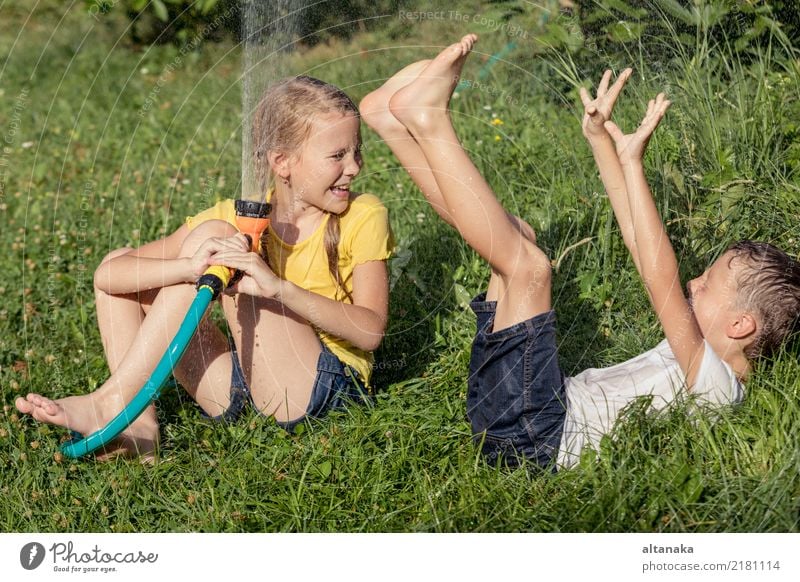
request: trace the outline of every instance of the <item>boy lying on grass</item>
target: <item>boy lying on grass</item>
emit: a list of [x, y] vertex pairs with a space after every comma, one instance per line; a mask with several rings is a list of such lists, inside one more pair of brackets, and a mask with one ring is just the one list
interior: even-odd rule
[[472, 349], [468, 384], [467, 411], [475, 437], [489, 461], [517, 465], [523, 458], [549, 469], [574, 465], [583, 446], [597, 447], [603, 434], [610, 432], [621, 410], [638, 396], [652, 396], [653, 409], [663, 408], [687, 391], [702, 404], [717, 406], [740, 402], [753, 358], [774, 351], [796, 327], [800, 304], [800, 265], [772, 245], [747, 241], [735, 243], [698, 278], [689, 282], [685, 296], [679, 280], [677, 260], [645, 178], [642, 159], [648, 141], [670, 104], [662, 93], [649, 103], [643, 122], [633, 134], [624, 134], [610, 119], [613, 106], [631, 72], [627, 69], [609, 89], [610, 71], [603, 76], [595, 100], [584, 90], [580, 91], [584, 105], [583, 132], [590, 144], [624, 239], [667, 337], [654, 348], [624, 363], [604, 369], [591, 369], [565, 379], [558, 364], [554, 314], [551, 303], [551, 262], [536, 244], [535, 232], [521, 219], [508, 215], [461, 146], [450, 119], [448, 105], [466, 59], [478, 37], [469, 34], [434, 58], [407, 66], [360, 103], [362, 118], [385, 140], [440, 216], [455, 228], [472, 248], [491, 264], [492, 274], [486, 293], [475, 298], [471, 305], [477, 316], [477, 330]]

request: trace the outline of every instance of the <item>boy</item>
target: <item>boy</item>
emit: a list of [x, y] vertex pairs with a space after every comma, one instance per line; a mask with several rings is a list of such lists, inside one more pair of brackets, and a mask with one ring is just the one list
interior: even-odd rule
[[597, 446], [602, 435], [610, 431], [621, 409], [638, 396], [653, 395], [653, 408], [664, 408], [686, 389], [703, 404], [724, 405], [741, 401], [751, 358], [775, 349], [792, 330], [800, 310], [800, 269], [798, 263], [768, 244], [744, 242], [735, 244], [702, 275], [688, 284], [688, 300], [680, 286], [676, 257], [655, 206], [643, 171], [642, 158], [648, 141], [670, 104], [662, 94], [650, 101], [644, 120], [636, 132], [626, 135], [609, 119], [615, 102], [631, 70], [626, 70], [609, 89], [610, 71], [603, 76], [595, 100], [581, 90], [585, 111], [582, 128], [592, 150], [624, 239], [667, 337], [655, 348], [627, 362], [601, 370], [589, 369], [572, 378], [564, 378], [558, 365], [554, 313], [551, 306], [551, 262], [537, 246], [533, 230], [521, 220], [506, 213], [461, 146], [449, 118], [448, 105], [465, 60], [478, 37], [469, 34], [434, 58], [407, 66], [361, 102], [362, 117], [386, 141], [431, 204], [493, 268], [488, 290], [471, 303], [477, 317], [477, 331], [471, 354], [467, 409], [474, 433], [489, 461], [516, 465], [522, 457], [546, 469], [575, 464], [583, 446]]

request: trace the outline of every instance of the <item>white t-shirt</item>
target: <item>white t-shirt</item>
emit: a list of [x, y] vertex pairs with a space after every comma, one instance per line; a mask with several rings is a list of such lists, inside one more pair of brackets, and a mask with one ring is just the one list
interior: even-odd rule
[[[598, 448], [601, 437], [610, 432], [621, 410], [637, 397], [653, 395], [651, 410], [660, 410], [670, 404], [680, 393], [685, 392], [685, 380], [684, 375], [666, 339], [654, 348], [623, 363], [602, 369], [588, 369], [575, 376], [565, 379], [567, 410], [558, 459], [559, 466], [568, 467], [578, 462], [583, 446]], [[694, 386], [690, 392], [701, 404], [721, 406], [740, 402], [744, 396], [744, 390], [730, 366], [719, 358], [708, 343], [704, 341], [704, 353]]]

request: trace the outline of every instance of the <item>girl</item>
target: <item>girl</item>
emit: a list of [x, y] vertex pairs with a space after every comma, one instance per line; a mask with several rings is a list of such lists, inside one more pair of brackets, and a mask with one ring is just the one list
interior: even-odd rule
[[[98, 320], [111, 377], [92, 394], [53, 400], [34, 393], [16, 400], [16, 408], [39, 421], [62, 426], [86, 435], [102, 427], [125, 406], [146, 380], [177, 329], [195, 292], [193, 283], [209, 265], [224, 264], [245, 274], [221, 302], [233, 341], [205, 319], [175, 371], [175, 377], [210, 417], [235, 420], [248, 400], [264, 415], [271, 416], [289, 431], [306, 417], [317, 417], [351, 399], [361, 399], [369, 388], [373, 354], [384, 334], [388, 312], [388, 285], [386, 262], [393, 245], [386, 209], [375, 196], [350, 192], [351, 184], [362, 168], [359, 110], [339, 88], [303, 75], [269, 87], [257, 108], [253, 125], [255, 165], [260, 187], [269, 192], [272, 205], [271, 224], [260, 240], [260, 253], [251, 253], [245, 236], [236, 232], [233, 200], [226, 200], [192, 218], [170, 236], [136, 249], [123, 248], [109, 253], [99, 265], [94, 277]], [[159, 433], [155, 410], [152, 406], [121, 435], [113, 452], [151, 453], [157, 445]]]

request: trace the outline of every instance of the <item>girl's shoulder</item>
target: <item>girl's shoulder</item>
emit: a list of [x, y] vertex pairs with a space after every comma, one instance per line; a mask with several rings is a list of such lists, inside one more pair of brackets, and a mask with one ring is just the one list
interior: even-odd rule
[[370, 218], [371, 217], [383, 220], [388, 216], [388, 212], [386, 208], [378, 197], [369, 193], [353, 193], [347, 211], [340, 216], [343, 225], [357, 223]]
[[195, 215], [186, 217], [185, 222], [191, 230], [204, 222], [210, 220], [223, 220], [232, 224], [236, 224], [236, 215], [234, 201], [233, 199], [224, 199], [219, 201], [213, 206]]
[[339, 216], [340, 222], [340, 248], [344, 256], [352, 257], [356, 264], [368, 261], [383, 260], [389, 257], [394, 247], [394, 240], [388, 214], [388, 210], [377, 196], [367, 193], [352, 193], [350, 204], [346, 212]]
[[373, 194], [361, 193], [356, 192], [350, 195], [350, 205], [345, 213], [338, 215], [343, 233], [353, 228], [359, 228], [368, 223], [379, 223], [384, 224], [389, 222], [389, 212], [378, 197]]
[[369, 193], [353, 193], [351, 196], [351, 200], [350, 207], [348, 211], [348, 214], [353, 211], [368, 211], [372, 209], [385, 209], [385, 207], [381, 201], [376, 195]]

